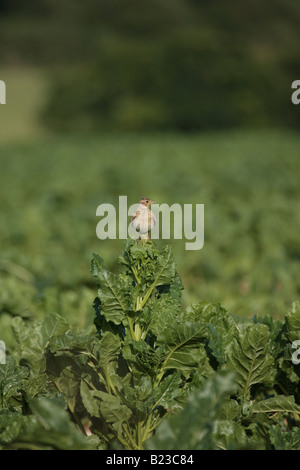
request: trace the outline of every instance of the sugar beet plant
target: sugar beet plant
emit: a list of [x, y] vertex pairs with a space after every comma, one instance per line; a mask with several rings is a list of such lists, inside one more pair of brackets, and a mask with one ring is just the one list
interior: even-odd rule
[[49, 315], [41, 322], [28, 325], [20, 318], [13, 319], [13, 330], [19, 346], [7, 357], [7, 363], [0, 366], [0, 448], [124, 449], [298, 449], [300, 440], [299, 415], [300, 411], [299, 366], [292, 358], [292, 342], [300, 338], [300, 307], [294, 303], [282, 322], [268, 315], [250, 320], [235, 317], [220, 306], [201, 301], [183, 310], [181, 295], [183, 287], [169, 245], [160, 250], [151, 242], [139, 244], [129, 240], [120, 259], [121, 270], [118, 275], [108, 272], [101, 257], [94, 254], [91, 271], [98, 284], [98, 294], [94, 302], [95, 324], [83, 331], [76, 331], [58, 314]]

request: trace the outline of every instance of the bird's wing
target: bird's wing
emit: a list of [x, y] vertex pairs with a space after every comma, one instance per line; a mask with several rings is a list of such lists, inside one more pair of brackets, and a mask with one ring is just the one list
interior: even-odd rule
[[131, 218], [131, 223], [138, 215], [139, 217], [140, 212], [141, 211], [137, 211]]

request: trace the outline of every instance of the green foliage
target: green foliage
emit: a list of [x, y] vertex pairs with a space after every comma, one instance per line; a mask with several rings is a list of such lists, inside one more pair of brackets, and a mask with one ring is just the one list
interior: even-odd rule
[[172, 449], [179, 450], [204, 449], [299, 449], [300, 409], [300, 366], [292, 362], [290, 352], [292, 330], [300, 321], [300, 307], [295, 302], [282, 321], [274, 321], [267, 317], [248, 320], [234, 316], [219, 305], [201, 301], [183, 309], [181, 295], [183, 286], [178, 275], [171, 248], [167, 246], [159, 250], [151, 241], [143, 241], [140, 245], [129, 239], [119, 260], [121, 268], [117, 275], [107, 270], [101, 257], [95, 254], [92, 260], [91, 272], [98, 282], [98, 294], [94, 302], [95, 323], [82, 330], [75, 329], [59, 314], [50, 314], [28, 325], [22, 317], [15, 317], [12, 324], [17, 347], [7, 358], [7, 363], [0, 365], [0, 446], [4, 449]]
[[[216, 421], [223, 401], [231, 394], [235, 392], [234, 378], [234, 374], [230, 373], [226, 374], [217, 373], [206, 381], [202, 388], [194, 390], [187, 399], [187, 402], [183, 410], [163, 422], [160, 426], [157, 434], [147, 442], [146, 446], [150, 449], [181, 450], [200, 450], [220, 447], [219, 438], [215, 435], [232, 433], [232, 428], [229, 421]], [[245, 432], [241, 426], [236, 424], [237, 432], [241, 441], [245, 440]], [[217, 430], [217, 426], [222, 426], [223, 431]], [[226, 422], [227, 432], [224, 432], [225, 428], [224, 424]], [[234, 428], [235, 423], [232, 423]]]
[[[214, 16], [215, 12], [209, 11], [206, 26], [202, 24], [205, 15], [200, 11], [190, 11], [192, 20], [162, 35], [154, 35], [152, 41], [144, 37], [137, 40], [114, 31], [109, 34], [103, 34], [99, 41], [99, 50], [83, 68], [79, 65], [53, 78], [50, 94], [42, 115], [44, 125], [57, 132], [109, 130], [134, 131], [172, 130], [187, 131], [221, 129], [241, 127], [260, 127], [289, 126], [296, 128], [299, 119], [296, 106], [291, 106], [290, 98], [284, 90], [289, 89], [297, 74], [296, 63], [289, 56], [290, 69], [281, 61], [286, 53], [276, 50], [274, 63], [262, 61], [258, 54], [252, 52], [259, 48], [254, 37], [249, 45], [240, 39], [244, 31], [234, 39], [226, 29], [217, 32]], [[204, 9], [202, 5], [194, 9]], [[278, 80], [271, 80], [274, 75]]]
[[[293, 1], [289, 1], [285, 9], [285, 22], [282, 21], [282, 5], [278, 2], [274, 2], [271, 13], [266, 2], [251, 2], [251, 7], [245, 9], [235, 0], [230, 5], [190, 2], [155, 2], [154, 8], [145, 2], [135, 1], [130, 4], [135, 13], [131, 19], [120, 0], [110, 7], [104, 2], [94, 14], [99, 14], [98, 26], [102, 31], [97, 36], [97, 42], [91, 38], [88, 50], [90, 59], [63, 74], [54, 76], [50, 96], [43, 115], [45, 124], [55, 130], [62, 131], [110, 129], [143, 131], [156, 130], [202, 130], [249, 126], [291, 126], [296, 128], [299, 123], [299, 114], [295, 106], [291, 106], [286, 91], [297, 75], [298, 36], [294, 18], [299, 18], [300, 11]], [[274, 24], [282, 26], [282, 43], [274, 36]]]
[[25, 366], [17, 365], [14, 359], [10, 355], [5, 365], [0, 365], [0, 449], [26, 449], [30, 450], [49, 449], [67, 449], [71, 450], [80, 449], [84, 450], [93, 448], [93, 438], [87, 438], [81, 433], [70, 419], [63, 396], [56, 393], [47, 377], [40, 372], [37, 376], [34, 371]]
[[71, 324], [83, 330], [93, 319], [94, 286], [89, 273], [91, 252], [101, 252], [109, 270], [114, 271], [123, 240], [98, 240], [94, 231], [99, 220], [95, 213], [97, 206], [104, 201], [118, 206], [118, 195], [128, 195], [128, 205], [136, 202], [141, 195], [148, 194], [160, 203], [205, 203], [205, 240], [203, 249], [197, 252], [184, 250], [185, 240], [174, 240], [171, 226], [171, 241], [179, 272], [184, 282], [183, 301], [186, 306], [202, 297], [214, 303], [221, 301], [226, 310], [248, 317], [269, 314], [275, 319], [282, 317], [289, 307], [290, 299], [299, 299], [300, 216], [298, 209], [299, 191], [298, 176], [300, 169], [300, 140], [297, 134], [282, 132], [259, 133], [247, 132], [239, 133], [232, 132], [207, 135], [180, 136], [175, 134], [150, 136], [99, 136], [46, 139], [41, 142], [1, 146], [0, 163], [6, 170], [0, 174], [0, 214], [2, 222], [0, 272], [0, 336], [10, 348], [15, 346], [10, 326], [13, 316], [22, 316], [27, 322], [51, 312], [57, 312]]
[[43, 121], [48, 127], [57, 131], [74, 131], [110, 129], [143, 131], [173, 129], [179, 130], [216, 129], [240, 126], [290, 126], [297, 128], [299, 124], [299, 113], [297, 107], [291, 105], [291, 83], [297, 78], [299, 41], [298, 25], [300, 14], [299, 4], [293, 0], [286, 0], [283, 9], [282, 0], [274, 0], [270, 9], [268, 0], [252, 0], [246, 7], [236, 0], [220, 4], [179, 0], [151, 1], [131, 0], [128, 5], [122, 0], [96, 2], [92, 0], [52, 2], [48, 0], [33, 0], [25, 7], [21, 0], [2, 1], [0, 21], [2, 44], [0, 53], [1, 63], [33, 64], [45, 67], [46, 74], [51, 77], [50, 91], [43, 114]]
[[249, 396], [250, 390], [253, 385], [259, 383], [263, 380], [266, 384], [268, 382], [272, 383], [272, 371], [275, 375], [275, 369], [273, 372], [274, 360], [269, 351], [269, 331], [267, 325], [257, 324], [250, 328], [246, 324], [237, 335], [233, 342], [228, 360], [229, 367], [236, 371], [237, 381], [241, 387], [243, 395], [245, 399]]

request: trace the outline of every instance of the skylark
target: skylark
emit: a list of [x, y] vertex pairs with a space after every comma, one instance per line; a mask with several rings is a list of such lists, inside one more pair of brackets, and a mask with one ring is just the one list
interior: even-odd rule
[[156, 202], [146, 197], [142, 197], [139, 202], [137, 209], [135, 213], [131, 218], [131, 223], [134, 229], [139, 232], [139, 236], [138, 243], [140, 243], [140, 240], [149, 240], [149, 231], [155, 226], [156, 222], [156, 218], [154, 214], [150, 209], [150, 205]]

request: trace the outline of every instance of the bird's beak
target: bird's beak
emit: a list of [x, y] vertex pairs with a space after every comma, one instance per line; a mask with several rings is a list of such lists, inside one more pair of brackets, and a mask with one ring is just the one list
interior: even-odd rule
[[156, 203], [156, 201], [154, 201], [150, 200], [149, 203], [149, 205]]

